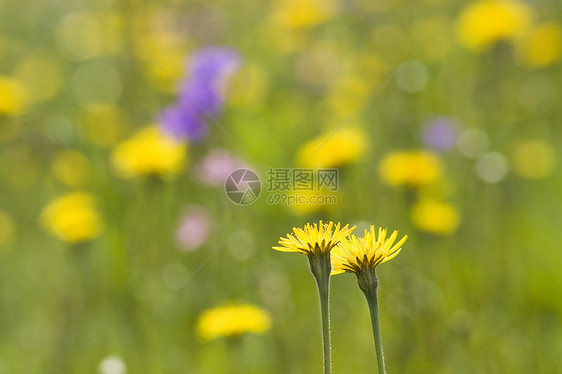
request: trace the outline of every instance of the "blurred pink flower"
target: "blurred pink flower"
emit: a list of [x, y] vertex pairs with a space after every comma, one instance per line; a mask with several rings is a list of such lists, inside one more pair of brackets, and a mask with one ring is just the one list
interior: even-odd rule
[[206, 242], [210, 234], [212, 222], [210, 216], [204, 208], [199, 206], [190, 206], [182, 218], [179, 226], [176, 232], [176, 240], [180, 245], [180, 249], [184, 251], [191, 251], [197, 249]]
[[245, 163], [234, 156], [225, 150], [221, 149], [214, 149], [205, 157], [199, 165], [197, 172], [200, 179], [206, 183], [215, 186], [222, 186], [231, 172], [237, 169], [245, 167]]

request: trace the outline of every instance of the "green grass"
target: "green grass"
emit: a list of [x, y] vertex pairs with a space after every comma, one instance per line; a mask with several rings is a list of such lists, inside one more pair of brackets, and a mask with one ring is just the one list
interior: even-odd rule
[[[17, 66], [29, 56], [51, 57], [63, 72], [60, 93], [47, 102], [37, 103], [17, 117], [0, 116], [0, 208], [15, 221], [15, 238], [0, 248], [0, 373], [93, 373], [107, 355], [117, 355], [126, 363], [128, 373], [320, 373], [322, 369], [321, 326], [317, 293], [305, 256], [281, 254], [270, 248], [294, 226], [321, 219], [353, 224], [365, 221], [395, 229], [409, 236], [402, 253], [379, 269], [382, 336], [388, 373], [480, 374], [562, 372], [559, 349], [562, 336], [560, 220], [562, 181], [560, 162], [562, 108], [557, 103], [556, 89], [562, 82], [560, 64], [532, 71], [518, 64], [513, 46], [503, 44], [480, 55], [463, 49], [452, 34], [444, 36], [451, 48], [439, 59], [430, 61], [411, 31], [414, 22], [439, 14], [452, 25], [464, 3], [447, 4], [404, 1], [374, 13], [352, 5], [307, 33], [306, 43], [293, 53], [281, 53], [260, 31], [270, 20], [270, 3], [217, 1], [213, 6], [195, 2], [161, 2], [155, 6], [124, 1], [105, 4], [86, 2], [85, 9], [115, 12], [125, 26], [141, 21], [141, 16], [168, 12], [181, 18], [202, 10], [217, 12], [220, 25], [204, 39], [175, 29], [187, 44], [185, 54], [209, 43], [237, 47], [246, 63], [258, 67], [265, 78], [264, 91], [256, 101], [241, 105], [228, 104], [220, 121], [249, 153], [211, 122], [209, 139], [189, 146], [190, 168], [171, 181], [118, 179], [110, 165], [111, 148], [95, 147], [88, 138], [82, 121], [85, 109], [76, 104], [72, 89], [73, 72], [87, 62], [100, 62], [113, 68], [121, 79], [122, 92], [117, 105], [128, 115], [131, 131], [153, 122], [157, 113], [175, 98], [158, 90], [129, 42], [118, 54], [73, 62], [58, 52], [53, 31], [63, 16], [82, 9], [70, 3], [46, 3], [28, 8], [14, 0], [0, 4], [0, 75], [13, 76]], [[266, 192], [251, 206], [236, 206], [227, 199], [221, 187], [207, 187], [196, 181], [196, 164], [210, 149], [221, 147], [246, 160], [264, 179], [268, 167], [293, 167], [298, 147], [313, 137], [338, 127], [344, 121], [325, 103], [336, 81], [343, 76], [359, 77], [370, 92], [383, 83], [403, 60], [420, 60], [428, 67], [429, 81], [421, 92], [412, 94], [401, 91], [393, 78], [345, 125], [365, 131], [370, 146], [360, 160], [340, 169], [340, 203], [328, 212], [305, 216], [293, 215], [286, 207], [266, 205]], [[446, 196], [462, 213], [462, 224], [452, 236], [437, 236], [418, 230], [408, 218], [412, 200], [407, 191], [383, 185], [376, 174], [377, 163], [388, 151], [421, 148], [420, 132], [425, 122], [434, 115], [444, 115], [458, 120], [465, 128], [478, 127], [490, 134], [490, 149], [511, 156], [516, 145], [531, 138], [545, 141], [557, 151], [558, 168], [547, 179], [525, 180], [511, 171], [501, 183], [487, 184], [474, 173], [474, 162], [454, 149], [444, 155]], [[50, 199], [69, 190], [54, 178], [49, 165], [56, 151], [67, 148], [79, 149], [92, 161], [92, 176], [84, 189], [97, 196], [105, 223], [104, 233], [96, 240], [71, 247], [49, 236], [38, 224], [38, 214]], [[368, 308], [352, 274], [331, 278], [332, 363], [334, 373], [372, 373], [376, 371]], [[235, 342], [227, 339], [205, 342], [195, 335], [195, 323], [202, 310], [231, 301], [254, 303], [269, 311], [274, 324], [264, 336], [248, 335]], [[202, 204], [213, 218], [213, 233], [205, 245], [194, 252], [179, 252], [173, 236], [185, 205]], [[308, 52], [322, 50], [337, 51], [327, 65], [334, 71], [313, 84], [298, 74]], [[560, 5], [544, 2], [535, 6], [539, 20], [552, 20]], [[142, 44], [147, 34], [125, 28], [124, 40]], [[368, 57], [379, 59], [382, 70], [375, 74], [364, 66]], [[187, 282], [180, 289], [170, 287], [166, 282]], [[400, 33], [388, 40], [388, 26]], [[177, 273], [163, 275], [172, 263]], [[239, 252], [252, 254], [240, 260]]]

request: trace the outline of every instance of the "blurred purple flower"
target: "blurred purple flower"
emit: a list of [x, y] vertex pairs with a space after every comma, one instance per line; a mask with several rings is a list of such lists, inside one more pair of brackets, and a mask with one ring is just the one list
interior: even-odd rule
[[206, 81], [211, 81], [217, 78], [223, 78], [233, 74], [239, 66], [239, 55], [235, 50], [226, 48], [215, 47], [211, 47], [200, 50], [191, 57], [189, 74], [197, 79], [202, 79]]
[[206, 210], [199, 206], [190, 206], [187, 211], [187, 212], [182, 218], [179, 226], [176, 232], [176, 239], [183, 251], [191, 251], [197, 249], [206, 242], [209, 236], [212, 222]]
[[158, 117], [163, 131], [178, 139], [188, 139], [194, 141], [202, 140], [207, 135], [207, 127], [206, 122], [210, 116], [219, 115], [224, 105], [223, 88], [227, 80], [238, 68], [240, 61], [238, 53], [231, 49], [214, 47], [200, 50], [192, 55], [188, 67], [189, 75], [182, 83], [183, 88], [178, 95], [178, 101], [173, 105], [163, 110]]
[[214, 149], [203, 159], [198, 168], [198, 175], [201, 180], [206, 183], [215, 186], [222, 186], [231, 172], [235, 170], [247, 166], [241, 161], [228, 152], [222, 149]]
[[438, 117], [433, 119], [424, 127], [422, 137], [423, 143], [431, 148], [441, 151], [449, 150], [455, 146], [458, 135], [458, 123], [451, 119], [444, 117]]
[[166, 133], [177, 139], [182, 139], [187, 138], [193, 141], [198, 141], [204, 139], [207, 133], [207, 126], [202, 118], [201, 113], [192, 106], [182, 105], [179, 103], [165, 109], [160, 115], [160, 123], [165, 133]]

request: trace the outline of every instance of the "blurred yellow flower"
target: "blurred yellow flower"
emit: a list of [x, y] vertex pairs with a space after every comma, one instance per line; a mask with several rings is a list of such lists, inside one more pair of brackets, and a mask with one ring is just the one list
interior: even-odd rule
[[301, 166], [311, 168], [326, 168], [343, 166], [352, 163], [362, 156], [367, 144], [365, 134], [361, 131], [353, 129], [344, 129], [334, 132], [332, 131], [309, 141], [303, 145], [297, 154], [297, 163]]
[[0, 184], [3, 189], [9, 189], [13, 191], [22, 193], [27, 189], [33, 187], [38, 180], [38, 171], [40, 167], [37, 162], [37, 156], [30, 144], [21, 144], [15, 143], [8, 147], [1, 147], [0, 158], [0, 175], [1, 180]]
[[428, 198], [423, 198], [411, 208], [411, 218], [414, 224], [419, 228], [423, 230], [434, 234], [445, 235], [452, 234], [457, 228], [460, 222], [460, 215], [456, 208], [449, 203], [434, 199]]
[[84, 185], [90, 177], [91, 169], [90, 160], [79, 151], [69, 149], [62, 151], [55, 155], [51, 165], [53, 174], [58, 181], [70, 187], [80, 187]]
[[548, 143], [541, 141], [527, 141], [517, 145], [512, 156], [514, 172], [519, 176], [530, 179], [538, 179], [547, 177], [552, 173], [555, 167], [556, 156], [553, 147]]
[[462, 12], [457, 22], [456, 29], [458, 39], [465, 47], [476, 50], [482, 50], [502, 40], [507, 40], [515, 38], [523, 33], [528, 27], [531, 21], [532, 15], [532, 10], [529, 5], [523, 2], [512, 0], [481, 0], [469, 4]]
[[240, 107], [246, 107], [259, 104], [264, 100], [265, 94], [268, 88], [268, 84], [267, 77], [263, 69], [256, 65], [248, 64], [244, 64], [234, 75], [229, 81], [227, 90], [229, 93], [229, 101], [233, 104]]
[[199, 336], [205, 339], [210, 340], [222, 337], [237, 337], [243, 334], [248, 333], [262, 334], [270, 328], [271, 323], [271, 319], [267, 311], [256, 306], [245, 304], [240, 305], [227, 305], [218, 307], [204, 311], [200, 316], [197, 323], [196, 330]]
[[105, 104], [96, 104], [94, 105], [88, 105], [86, 109], [80, 116], [80, 120], [85, 126], [88, 139], [95, 145], [101, 147], [108, 147], [114, 145], [126, 132], [129, 127], [129, 122], [125, 112], [117, 106]]
[[304, 33], [298, 30], [283, 30], [283, 32], [279, 32], [279, 27], [273, 23], [269, 22], [261, 25], [260, 34], [264, 40], [265, 46], [279, 54], [286, 54], [301, 50], [306, 44], [308, 40], [308, 36]]
[[101, 217], [96, 207], [94, 196], [88, 193], [82, 192], [75, 192], [60, 197], [49, 203], [43, 210], [40, 216], [40, 221], [49, 233], [61, 240], [70, 243], [76, 243], [89, 240], [95, 238], [101, 233], [103, 224]]
[[4, 212], [0, 209], [0, 247], [10, 242], [13, 237], [15, 230], [15, 226], [13, 220]]
[[17, 115], [24, 111], [28, 100], [28, 91], [26, 86], [21, 81], [8, 77], [0, 76], [0, 115]]
[[299, 29], [306, 28], [317, 25], [326, 21], [332, 17], [337, 10], [337, 3], [332, 0], [278, 0], [273, 11], [273, 21], [280, 26], [290, 29]]
[[124, 32], [124, 24], [123, 19], [116, 14], [101, 12], [92, 12], [86, 11], [70, 13], [64, 16], [58, 24], [55, 31], [55, 37], [59, 51], [69, 58], [75, 60], [82, 60], [119, 53], [122, 49]]
[[174, 139], [163, 134], [158, 127], [152, 126], [141, 130], [115, 147], [112, 157], [113, 166], [118, 174], [124, 178], [129, 178], [154, 175], [159, 176], [171, 176], [181, 172], [186, 162], [186, 144], [183, 142], [179, 142]]
[[442, 163], [439, 157], [435, 153], [424, 151], [403, 151], [401, 152], [394, 152], [389, 154], [380, 161], [378, 170], [380, 176], [384, 182], [390, 185], [403, 186], [419, 186], [428, 184], [436, 181], [442, 174]]
[[314, 223], [314, 225], [306, 224], [304, 229], [298, 228], [293, 228], [293, 234], [287, 234], [287, 238], [280, 238], [280, 247], [273, 247], [273, 249], [284, 252], [294, 252], [308, 255], [328, 253], [345, 237], [351, 233], [355, 228], [355, 226], [349, 228], [349, 225], [340, 228], [340, 223], [335, 224], [332, 222], [324, 223], [320, 220], [318, 224]]
[[398, 231], [394, 230], [390, 237], [386, 237], [387, 233], [387, 229], [379, 228], [377, 236], [375, 233], [375, 229], [372, 224], [369, 231], [365, 230], [365, 234], [363, 238], [358, 238], [354, 235], [341, 240], [339, 244], [331, 251], [332, 270], [332, 274], [339, 274], [345, 272], [352, 272], [357, 274], [365, 270], [372, 270], [378, 265], [387, 261], [398, 255], [401, 250], [401, 246], [406, 241], [407, 237], [406, 235], [395, 244], [394, 243], [398, 235]]
[[56, 96], [59, 92], [63, 82], [61, 70], [59, 66], [54, 60], [42, 58], [31, 58], [24, 61], [18, 66], [15, 74], [26, 86], [30, 101], [39, 102], [48, 100]]
[[[369, 93], [369, 88], [366, 83], [365, 79], [351, 76], [346, 76], [336, 81], [331, 89], [330, 94], [327, 99], [327, 103], [336, 114], [342, 116], [342, 122], [357, 108], [358, 104], [365, 100]], [[371, 75], [376, 74], [374, 67], [369, 72]]]
[[527, 67], [538, 68], [550, 65], [560, 60], [562, 53], [562, 28], [557, 23], [545, 23], [531, 30], [521, 43], [519, 50], [520, 59]]
[[452, 43], [452, 38], [449, 30], [451, 29], [450, 20], [445, 16], [435, 16], [430, 18], [424, 18], [415, 22], [412, 28], [412, 36], [415, 39], [423, 54], [423, 61], [439, 61], [447, 55], [451, 49]]
[[181, 77], [185, 75], [186, 55], [188, 50], [185, 38], [181, 35], [168, 31], [157, 31], [159, 32], [147, 31], [145, 27], [141, 27], [137, 33], [141, 34], [136, 40], [135, 53], [138, 59], [143, 62], [143, 72], [158, 89], [164, 92], [176, 92], [178, 88], [176, 82], [169, 77]]

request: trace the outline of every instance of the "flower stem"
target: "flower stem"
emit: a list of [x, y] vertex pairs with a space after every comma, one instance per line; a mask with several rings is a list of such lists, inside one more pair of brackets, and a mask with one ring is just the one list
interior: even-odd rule
[[331, 374], [331, 347], [330, 338], [329, 293], [329, 283], [331, 270], [330, 253], [309, 254], [310, 269], [315, 278], [318, 288], [320, 300], [322, 326], [323, 344], [324, 374]]
[[366, 269], [358, 273], [357, 274], [359, 287], [363, 292], [367, 301], [370, 313], [377, 360], [378, 372], [380, 374], [385, 374], [384, 356], [383, 351], [380, 325], [377, 290], [378, 290], [378, 279], [374, 269]]

